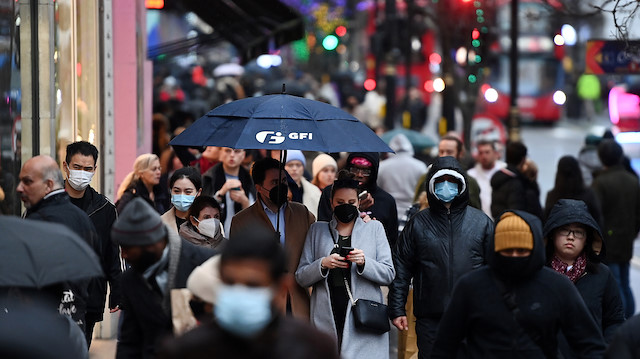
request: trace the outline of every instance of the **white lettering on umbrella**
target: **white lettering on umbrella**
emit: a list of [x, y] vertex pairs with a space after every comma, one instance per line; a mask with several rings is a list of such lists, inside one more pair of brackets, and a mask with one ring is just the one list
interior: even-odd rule
[[[286, 138], [281, 132], [269, 131], [259, 131], [255, 136], [256, 140], [261, 143], [265, 143], [266, 140], [268, 144], [279, 144], [283, 143]], [[309, 132], [292, 132], [288, 134], [288, 138], [292, 140], [302, 140], [306, 139], [311, 140], [313, 139], [313, 133]]]

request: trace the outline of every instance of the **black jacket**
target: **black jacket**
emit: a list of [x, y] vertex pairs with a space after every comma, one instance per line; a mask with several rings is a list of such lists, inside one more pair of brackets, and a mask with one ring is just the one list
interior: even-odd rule
[[[414, 313], [417, 318], [429, 317], [438, 320], [448, 304], [454, 284], [461, 276], [485, 263], [484, 255], [486, 245], [493, 233], [493, 223], [483, 212], [468, 205], [468, 191], [466, 187], [452, 202], [449, 211], [430, 189], [427, 193], [430, 208], [421, 211], [409, 220], [402, 232], [393, 253], [396, 276], [390, 287], [389, 298], [389, 317], [394, 318], [405, 315], [405, 305], [410, 283], [413, 277], [413, 287]], [[453, 157], [441, 157], [436, 159], [428, 173], [427, 187], [435, 174], [442, 170], [452, 170], [463, 176], [460, 165]]]
[[110, 286], [109, 308], [112, 309], [119, 305], [120, 289], [120, 276], [122, 272], [122, 263], [120, 259], [119, 250], [118, 246], [110, 240], [111, 227], [117, 218], [116, 208], [107, 198], [96, 191], [89, 185], [85, 191], [84, 195], [79, 202], [72, 201], [89, 216], [96, 230], [98, 237], [102, 255], [100, 258], [102, 267], [105, 277], [95, 279], [90, 286], [90, 301], [87, 311], [93, 313], [97, 316], [98, 320], [102, 320], [106, 298], [107, 280]]
[[118, 213], [121, 213], [127, 204], [135, 197], [140, 197], [144, 199], [161, 215], [165, 213], [170, 207], [170, 200], [168, 190], [159, 185], [153, 186], [154, 198], [153, 202], [150, 198], [148, 190], [141, 180], [139, 180], [132, 184], [122, 195], [115, 205]]
[[[222, 188], [226, 181], [224, 169], [222, 163], [218, 163], [205, 172], [202, 176], [202, 183], [203, 187], [202, 194], [214, 197], [215, 193]], [[244, 167], [240, 166], [238, 178], [247, 197], [251, 194], [256, 199], [256, 190], [251, 175]], [[221, 218], [221, 222], [224, 224], [226, 220], [227, 211], [225, 207], [226, 205], [224, 198], [220, 203], [222, 209]], [[243, 209], [241, 204], [236, 202], [234, 205], [234, 213], [238, 213]]]
[[635, 315], [619, 327], [610, 343], [605, 356], [606, 359], [635, 359], [640, 358], [640, 315]]
[[[624, 321], [624, 311], [618, 286], [609, 268], [600, 262], [605, 255], [606, 249], [598, 225], [595, 220], [589, 213], [587, 205], [580, 200], [562, 199], [555, 204], [545, 225], [543, 233], [546, 240], [547, 265], [549, 265], [555, 250], [553, 242], [553, 231], [562, 226], [574, 223], [579, 223], [588, 227], [588, 233], [584, 251], [587, 256], [588, 265], [584, 274], [574, 283], [591, 314], [601, 331], [606, 341], [610, 341], [615, 331]], [[571, 350], [562, 337], [560, 348], [565, 358], [571, 358], [576, 357], [575, 353]]]
[[[87, 214], [71, 203], [67, 192], [60, 192], [40, 201], [26, 211], [25, 218], [57, 223], [65, 225], [81, 237], [96, 253], [98, 258], [102, 258], [102, 251], [95, 228]], [[73, 303], [64, 303], [64, 298], [62, 305], [65, 311], [68, 310], [72, 311], [71, 317], [84, 328], [85, 315], [89, 307], [95, 305], [94, 301], [90, 300], [90, 296], [95, 294], [95, 288], [91, 288], [91, 294], [89, 288], [91, 280], [87, 279], [65, 283], [65, 288], [73, 291], [75, 299]], [[75, 305], [75, 311], [71, 308]]]
[[510, 165], [496, 172], [491, 179], [492, 193], [492, 197], [491, 210], [493, 218], [498, 218], [500, 214], [507, 210], [522, 210], [535, 215], [542, 220], [543, 214], [539, 199], [540, 193], [537, 183], [531, 181], [527, 178], [517, 169]]
[[[121, 283], [122, 287], [121, 296], [122, 319], [116, 355], [116, 359], [131, 358], [154, 358], [161, 340], [172, 334], [172, 320], [170, 307], [167, 309], [171, 289], [186, 287], [186, 282], [193, 269], [201, 264], [216, 252], [203, 247], [199, 247], [178, 238], [176, 234], [168, 243], [179, 241], [180, 248], [178, 256], [170, 254], [169, 265], [169, 271], [166, 296], [153, 289], [147, 280], [139, 272], [129, 269], [123, 273]], [[172, 266], [176, 266], [175, 272], [171, 273]]]
[[[348, 154], [347, 163], [347, 169], [349, 168], [351, 161], [354, 157], [364, 157], [372, 163], [371, 174], [364, 189], [370, 193], [374, 200], [373, 206], [366, 210], [371, 212], [370, 217], [378, 220], [383, 224], [387, 238], [392, 249], [394, 247], [398, 236], [398, 224], [397, 209], [395, 199], [387, 192], [377, 186], [377, 181], [379, 165], [379, 153], [373, 153], [356, 152]], [[333, 217], [333, 212], [331, 208], [331, 198], [332, 184], [323, 189], [319, 203], [317, 220], [329, 222]]]
[[[565, 277], [544, 266], [545, 258], [540, 219], [525, 212], [514, 212], [528, 223], [533, 234], [534, 246], [531, 254], [517, 273], [509, 272], [509, 280], [505, 279], [505, 269], [498, 258], [499, 254], [492, 250], [487, 251], [487, 266], [463, 276], [456, 285], [449, 305], [442, 318], [431, 358], [452, 358], [466, 338], [468, 358], [545, 358], [541, 345], [551, 353], [557, 353], [557, 332], [561, 330], [581, 358], [601, 358], [605, 348], [603, 337], [574, 285]], [[520, 320], [516, 321], [513, 312], [508, 308], [494, 277], [502, 278], [508, 291], [514, 294]], [[530, 337], [534, 332], [539, 336], [539, 346]], [[487, 249], [494, 248], [493, 237]], [[524, 331], [523, 324], [527, 327], [530, 334]]]

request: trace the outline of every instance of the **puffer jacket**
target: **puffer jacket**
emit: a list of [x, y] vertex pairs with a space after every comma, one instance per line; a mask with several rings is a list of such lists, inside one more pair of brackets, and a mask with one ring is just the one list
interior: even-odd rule
[[427, 317], [439, 319], [448, 304], [454, 284], [464, 274], [484, 264], [485, 247], [493, 233], [493, 223], [481, 210], [468, 206], [468, 187], [464, 185], [459, 195], [454, 198], [449, 209], [436, 197], [430, 184], [433, 177], [441, 170], [452, 170], [465, 178], [458, 162], [452, 157], [441, 157], [436, 159], [427, 176], [427, 195], [430, 207], [420, 212], [411, 218], [403, 230], [393, 251], [393, 257], [396, 270], [396, 277], [390, 287], [389, 300], [389, 317], [394, 318], [405, 315], [405, 305], [410, 283], [413, 277], [414, 295], [414, 313], [417, 318]]
[[492, 198], [491, 207], [492, 217], [496, 218], [506, 210], [522, 210], [535, 215], [542, 220], [543, 214], [539, 199], [540, 192], [537, 183], [531, 181], [527, 178], [514, 166], [510, 165], [495, 173], [491, 179], [492, 193]]

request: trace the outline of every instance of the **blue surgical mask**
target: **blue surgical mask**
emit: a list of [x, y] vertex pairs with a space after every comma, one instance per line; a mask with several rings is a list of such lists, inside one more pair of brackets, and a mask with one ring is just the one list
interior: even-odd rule
[[266, 327], [272, 319], [272, 311], [271, 304], [273, 297], [273, 290], [269, 287], [249, 287], [241, 285], [228, 285], [224, 284], [219, 287], [217, 299], [214, 308], [215, 319], [222, 328], [236, 335], [243, 337], [250, 337], [254, 336]]
[[434, 193], [438, 199], [446, 203], [451, 202], [458, 194], [458, 184], [453, 182], [443, 181], [434, 185]]
[[176, 209], [183, 212], [188, 210], [192, 204], [196, 196], [190, 195], [176, 194], [172, 194], [171, 201], [171, 202]]

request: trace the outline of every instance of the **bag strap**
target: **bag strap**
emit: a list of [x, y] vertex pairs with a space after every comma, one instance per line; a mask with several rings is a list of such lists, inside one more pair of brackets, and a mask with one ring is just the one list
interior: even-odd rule
[[491, 270], [491, 277], [498, 288], [506, 306], [512, 314], [514, 320], [525, 333], [543, 352], [546, 358], [557, 358], [557, 353], [550, 352], [550, 350], [543, 344], [541, 335], [536, 331], [523, 324], [520, 310], [517, 305], [515, 292], [511, 290], [508, 290], [504, 282]]
[[[345, 285], [346, 290], [352, 305], [353, 306], [357, 305], [355, 300], [354, 300], [351, 292], [350, 287], [346, 278], [343, 271], [340, 271], [342, 274]], [[328, 225], [329, 232], [331, 236], [334, 243], [334, 248], [338, 248], [338, 243], [333, 233], [329, 222]]]

